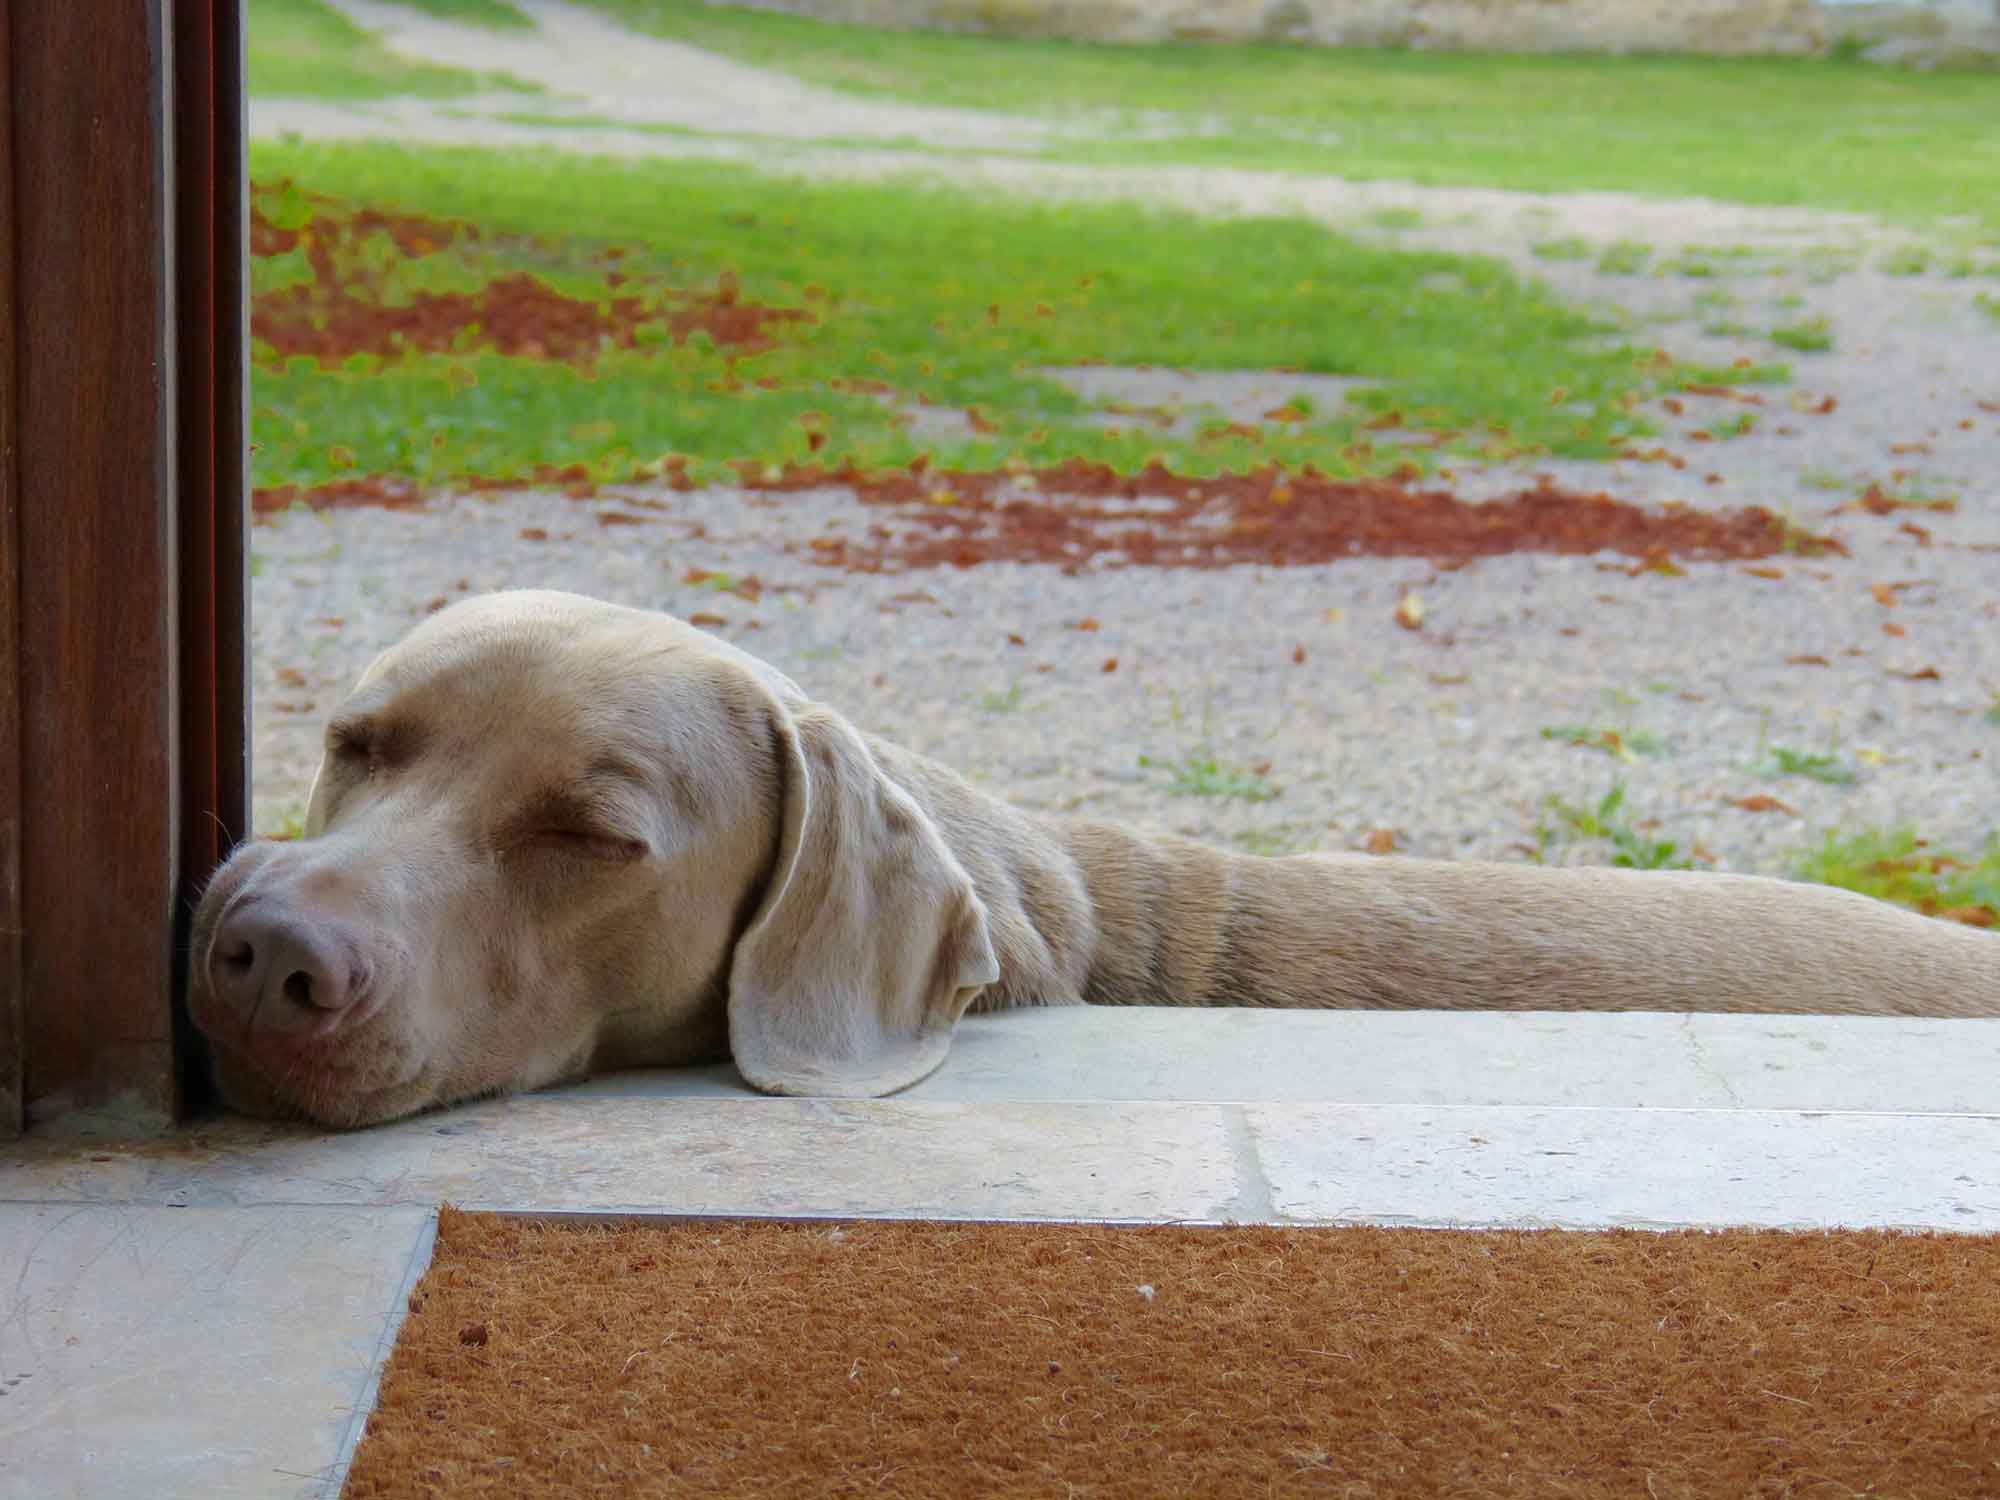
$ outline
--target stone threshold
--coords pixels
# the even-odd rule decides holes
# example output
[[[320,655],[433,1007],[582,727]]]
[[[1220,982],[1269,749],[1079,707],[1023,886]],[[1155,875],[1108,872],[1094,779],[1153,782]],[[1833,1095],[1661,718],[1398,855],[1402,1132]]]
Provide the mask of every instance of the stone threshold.
[[[2000,1233],[2000,1021],[1906,1021],[1875,1018],[1146,1010],[1049,1010],[968,1019],[946,1067],[902,1096],[862,1102],[756,1096],[728,1067],[613,1075],[573,1089],[479,1104],[339,1136],[218,1116],[151,1141],[35,1137],[0,1150],[0,1496],[332,1496],[433,1229],[437,1205],[582,1217],[851,1217],[1512,1227],[1864,1226]]]

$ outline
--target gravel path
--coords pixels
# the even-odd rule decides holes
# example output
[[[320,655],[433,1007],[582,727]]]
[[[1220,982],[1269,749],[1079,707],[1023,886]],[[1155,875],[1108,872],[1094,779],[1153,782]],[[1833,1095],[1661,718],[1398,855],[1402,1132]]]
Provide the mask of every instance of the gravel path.
[[[546,493],[443,497],[424,513],[290,513],[256,529],[253,595],[257,823],[280,828],[300,808],[324,715],[362,664],[440,600],[495,586],[557,586],[718,620],[712,629],[776,663],[862,724],[955,765],[1001,796],[1272,852],[1381,844],[1430,855],[1521,857],[1553,797],[1592,802],[1621,777],[1633,819],[1730,869],[1773,871],[1824,830],[1913,823],[1940,846],[1978,847],[2000,820],[2000,322],[1974,306],[1992,279],[1888,274],[1882,263],[1910,238],[1860,217],[1597,194],[1562,196],[1351,183],[1209,169],[1096,170],[1028,160],[795,144],[804,137],[945,138],[931,112],[839,99],[784,80],[783,143],[506,124],[410,101],[375,109],[257,100],[254,130],[543,144],[589,151],[729,155],[811,175],[934,172],[992,191],[1115,194],[1227,213],[1298,212],[1359,235],[1503,257],[1685,360],[1787,359],[1797,378],[1752,406],[1710,397],[1655,411],[1684,464],[1540,465],[1562,482],[1642,502],[1767,505],[1846,542],[1849,558],[1776,560],[1780,578],[1698,563],[1679,577],[1629,573],[1622,560],[1519,556],[1440,571],[1411,559],[1197,573],[1105,569],[1074,577],[1014,566],[856,577],[815,564],[808,540],[880,519],[845,491],[783,496],[614,489],[586,502]],[[756,135],[771,115],[742,107],[703,54],[667,47],[635,78],[706,128]],[[1612,274],[1596,253],[1617,242],[1730,247],[1705,276]],[[1832,757],[1852,783],[1763,774],[1777,748]],[[1868,483],[1956,506],[1873,515],[1844,509]],[[1833,348],[1803,355],[1772,348],[1769,328],[1822,319]],[[1543,736],[1563,724],[1618,731],[1631,760]],[[1453,484],[1470,498],[1518,487],[1530,470],[1461,470]],[[429,59],[536,76],[533,58],[429,51]],[[1176,791],[1172,769],[1214,762],[1222,796]],[[684,581],[693,569],[762,581],[757,600]],[[985,146],[1018,146],[1017,122],[959,118]],[[1231,406],[1231,385],[1192,378],[1180,399]],[[1420,632],[1398,627],[1395,606],[1412,590],[1426,607]],[[1747,412],[1753,432],[1706,441],[1694,436]],[[590,109],[631,117],[607,82]],[[340,0],[359,19],[384,7]]]

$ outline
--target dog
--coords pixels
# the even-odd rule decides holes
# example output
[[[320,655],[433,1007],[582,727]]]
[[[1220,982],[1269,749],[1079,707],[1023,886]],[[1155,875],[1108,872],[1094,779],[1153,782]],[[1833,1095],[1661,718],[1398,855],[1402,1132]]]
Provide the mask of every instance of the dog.
[[[1331,855],[1255,858],[1087,821],[1033,816],[982,793],[941,765],[864,734],[765,662],[669,616],[543,590],[478,595],[433,615],[372,663],[330,721],[301,839],[241,846],[206,887],[192,927],[189,998],[225,1102],[242,1111],[356,1127],[467,1099],[577,1080],[600,1070],[731,1058],[750,1085],[779,1094],[866,1098],[905,1088],[938,1068],[965,1011],[1073,1003],[2000,1016],[2000,936],[1914,914],[1849,892],[1757,877]]]

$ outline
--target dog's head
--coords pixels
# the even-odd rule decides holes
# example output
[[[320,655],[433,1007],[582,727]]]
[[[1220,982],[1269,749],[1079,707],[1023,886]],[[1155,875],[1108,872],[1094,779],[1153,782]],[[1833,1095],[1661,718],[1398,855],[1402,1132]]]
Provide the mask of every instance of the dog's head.
[[[210,883],[194,921],[189,1004],[214,1049],[218,1088],[235,1108],[350,1127],[444,1103],[582,1076],[596,1066],[691,1061],[729,1051],[750,1082],[769,1091],[853,1096],[885,1093],[920,1079],[941,1061],[959,1013],[998,974],[982,906],[926,810],[883,772],[862,736],[767,665],[672,618],[562,594],[522,591],[475,598],[435,615],[372,664],[330,722],[301,840],[240,848]]]

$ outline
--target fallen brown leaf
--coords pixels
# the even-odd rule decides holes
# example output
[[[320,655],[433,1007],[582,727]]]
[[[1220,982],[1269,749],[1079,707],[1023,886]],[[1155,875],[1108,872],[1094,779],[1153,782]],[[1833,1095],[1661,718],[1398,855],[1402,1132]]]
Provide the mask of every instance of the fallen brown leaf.
[[[1796,817],[1796,810],[1778,799],[1764,794],[1756,794],[1733,800],[1731,805],[1748,812],[1768,812],[1775,811]]]
[[[1118,667],[1118,658],[1115,656],[1105,658],[1101,668],[1101,672],[1107,674],[1115,672]]]
[[[1770,580],[1779,580],[1785,578],[1785,571],[1781,568],[1771,566],[1749,565],[1744,567],[1740,571],[1747,575]]]
[[[1421,629],[1425,615],[1425,610],[1421,600],[1416,594],[1406,592],[1399,602],[1394,613],[1395,622],[1405,630],[1416,631]]]
[[[1876,583],[1870,586],[1870,591],[1877,603],[1886,608],[1894,608],[1898,602],[1895,586],[1891,584],[1881,583]]]
[[[688,623],[697,626],[726,626],[728,622],[725,617],[709,612],[695,612],[688,616]]]
[[[1363,845],[1364,851],[1372,855],[1385,855],[1394,852],[1397,847],[1397,836],[1393,830],[1379,828],[1367,833]]]
[[[1806,666],[1830,667],[1830,662],[1823,656],[1812,654],[1802,654],[1785,657],[1786,664]]]
[[[1304,664],[1307,659],[1307,653],[1303,643],[1295,645],[1292,654],[1292,660],[1294,664]]]
[[[1090,633],[1098,631],[1100,627],[1099,621],[1093,617],[1086,617],[1070,624],[1068,628],[1083,632]]]
[[[1905,672],[1897,672],[1893,674],[1911,681],[1936,681],[1941,680],[1941,675],[1935,667],[1927,666],[1917,670]]]

